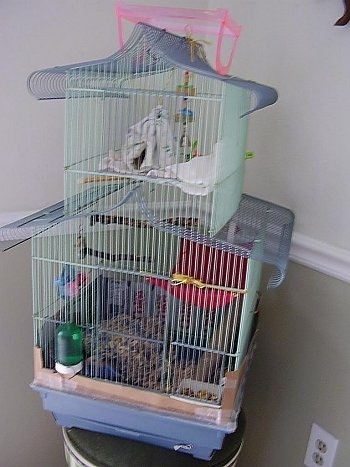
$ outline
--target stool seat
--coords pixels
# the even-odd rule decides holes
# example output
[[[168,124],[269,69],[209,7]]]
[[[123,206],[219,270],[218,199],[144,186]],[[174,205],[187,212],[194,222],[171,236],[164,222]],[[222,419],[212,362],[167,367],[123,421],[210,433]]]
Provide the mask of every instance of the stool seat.
[[[67,462],[73,459],[75,463],[70,463],[69,466],[108,467],[161,467],[165,466],[170,467],[221,467],[235,465],[229,462],[236,460],[243,442],[243,436],[245,428],[245,418],[242,412],[238,419],[238,429],[233,433],[226,435],[221,450],[215,452],[211,460],[207,461],[197,459],[189,454],[185,454],[161,447],[123,438],[76,428],[63,428]]]

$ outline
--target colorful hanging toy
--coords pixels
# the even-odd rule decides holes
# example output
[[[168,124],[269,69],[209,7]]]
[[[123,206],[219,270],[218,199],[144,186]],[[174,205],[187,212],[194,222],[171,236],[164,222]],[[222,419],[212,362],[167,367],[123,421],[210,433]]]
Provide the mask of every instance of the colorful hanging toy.
[[[88,273],[76,272],[74,267],[71,265],[65,265],[62,269],[60,276],[55,279],[55,285],[58,291],[59,297],[65,299],[73,298],[79,295],[81,287],[85,286],[89,282],[89,278]]]

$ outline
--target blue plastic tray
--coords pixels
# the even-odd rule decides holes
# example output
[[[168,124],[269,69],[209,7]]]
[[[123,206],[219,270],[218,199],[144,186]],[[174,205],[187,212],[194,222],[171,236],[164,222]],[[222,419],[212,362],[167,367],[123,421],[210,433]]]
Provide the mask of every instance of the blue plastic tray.
[[[44,409],[52,412],[57,424],[70,428],[74,427],[122,437],[143,442],[189,454],[198,459],[210,460],[216,450],[221,449],[225,436],[235,431],[236,427],[232,424],[229,428],[203,422],[195,421],[177,415],[172,416],[138,407],[119,404],[46,388],[32,383],[32,388],[41,394]]]

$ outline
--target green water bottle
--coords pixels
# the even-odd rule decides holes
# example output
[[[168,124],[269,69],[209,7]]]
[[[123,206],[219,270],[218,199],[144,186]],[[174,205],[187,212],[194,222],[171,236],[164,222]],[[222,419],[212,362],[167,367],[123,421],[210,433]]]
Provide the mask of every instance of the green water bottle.
[[[56,361],[55,368],[58,373],[69,375],[73,375],[81,371],[83,359],[83,333],[81,327],[73,323],[65,323],[57,328],[55,338],[55,351]]]

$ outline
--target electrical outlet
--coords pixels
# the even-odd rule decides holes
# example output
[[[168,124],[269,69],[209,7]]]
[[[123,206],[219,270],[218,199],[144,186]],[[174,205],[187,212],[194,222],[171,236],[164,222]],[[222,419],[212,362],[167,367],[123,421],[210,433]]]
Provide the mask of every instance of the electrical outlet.
[[[311,429],[309,440],[305,456],[304,463],[305,467],[333,467],[337,448],[338,444],[338,440],[331,434],[326,431],[315,423],[313,423]]]

